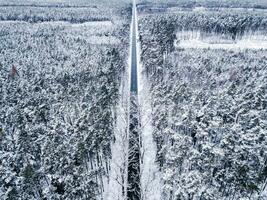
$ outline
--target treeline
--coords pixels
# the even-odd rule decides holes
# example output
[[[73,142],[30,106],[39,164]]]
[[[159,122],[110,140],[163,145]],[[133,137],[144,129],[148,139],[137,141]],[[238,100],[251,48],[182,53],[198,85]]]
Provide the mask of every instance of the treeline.
[[[102,10],[105,7],[112,8],[112,9],[116,8],[120,9],[121,7],[126,6],[131,3],[131,0],[122,0],[118,2],[117,0],[89,0],[91,1],[85,0],[77,0],[74,2],[67,0],[52,0],[54,1],[48,0],[37,1],[35,0],[23,0],[25,1],[15,0],[10,1],[8,0],[0,0],[0,6],[24,6],[43,7],[62,7],[60,8],[67,7],[86,7],[97,8],[101,7]]]
[[[150,6],[150,7],[154,5],[158,6],[160,5],[163,7],[172,7],[193,8],[197,7],[216,8],[248,8],[263,9],[267,9],[267,2],[266,2],[259,0],[222,0],[218,1],[212,0],[197,0],[199,1],[191,0],[168,0],[164,1],[160,0],[148,0],[150,1],[145,0],[141,0],[139,4],[137,5],[146,6]]]
[[[231,11],[222,11],[218,12],[214,11],[209,11],[205,12],[181,12],[177,14],[163,14],[151,17],[151,15],[145,15],[141,20],[141,24],[148,27],[150,32],[155,33],[155,37],[167,39],[171,42],[166,45],[173,45],[173,36],[170,38],[165,36],[164,34],[172,35],[176,33],[173,31],[199,31],[209,33],[213,33],[230,35],[234,40],[236,37],[240,37],[247,32],[262,31],[265,35],[267,31],[267,15],[262,12],[255,13],[253,12]],[[162,30],[164,26],[167,30]],[[154,26],[147,26],[150,24]],[[142,29],[142,27],[139,28]]]
[[[181,15],[142,16],[139,22],[141,49],[141,60],[150,83],[150,89],[152,96],[152,115],[154,139],[157,145],[157,161],[163,176],[163,190],[162,199],[177,199],[181,200],[196,199],[266,199],[262,191],[266,189],[267,179],[267,123],[266,119],[267,103],[267,82],[266,70],[267,61],[267,50],[254,50],[236,51],[201,49],[175,49],[173,45],[176,31],[180,29],[196,28],[206,30],[202,27],[209,27],[207,31],[215,30],[216,24],[225,24],[218,32],[223,33],[236,34],[227,24],[238,24],[239,19],[244,18],[246,23],[237,31],[247,30],[255,18],[259,23],[252,28],[265,30],[265,24],[260,16],[250,17],[235,13],[226,15],[217,13],[211,14],[199,13],[199,21],[196,13],[186,13]],[[211,24],[205,25],[209,15]]]
[[[97,7],[51,7],[17,6],[8,6],[0,7],[0,21],[23,21],[33,23],[41,22],[60,21],[66,21],[72,23],[81,23],[93,21],[112,21],[119,20],[118,17],[125,17],[130,16],[131,11],[125,4],[124,8],[117,9]]]
[[[102,30],[97,26],[84,26],[72,28],[63,24],[47,25],[10,22],[1,22],[0,39],[0,145],[0,199],[19,199],[23,200],[40,199],[99,199],[103,193],[104,187],[110,179],[109,175],[112,143],[115,139],[114,134],[114,128],[116,121],[116,113],[115,108],[119,98],[119,89],[127,61],[130,21],[130,16],[125,15],[118,23],[113,23],[114,29],[108,26],[102,31],[109,32],[108,36],[117,37],[119,43],[114,44],[100,45],[93,44],[89,37],[83,34],[91,33],[96,28],[95,33],[101,35]],[[120,12],[116,15],[119,19]]]

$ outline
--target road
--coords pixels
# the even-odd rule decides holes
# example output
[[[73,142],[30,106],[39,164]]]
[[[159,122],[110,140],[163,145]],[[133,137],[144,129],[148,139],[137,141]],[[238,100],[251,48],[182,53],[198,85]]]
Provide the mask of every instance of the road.
[[[132,44],[131,48],[132,52],[131,57],[131,84],[130,91],[133,93],[137,94],[138,92],[137,75],[137,50],[136,45],[137,47],[137,43],[136,28],[137,30],[136,23],[136,6],[134,1],[133,6],[133,19],[132,36]]]
[[[136,38],[137,40],[136,33],[137,28],[136,25],[136,6],[134,0],[133,6],[132,29],[132,40],[131,44],[132,44],[131,48],[132,52],[131,57],[131,69],[130,92],[131,93],[130,100],[130,108],[129,115],[130,113],[129,124],[129,136],[128,159],[128,174],[127,195],[127,200],[140,200],[141,198],[140,172],[140,125],[139,118],[140,120],[139,113],[138,95],[137,68],[137,43]]]

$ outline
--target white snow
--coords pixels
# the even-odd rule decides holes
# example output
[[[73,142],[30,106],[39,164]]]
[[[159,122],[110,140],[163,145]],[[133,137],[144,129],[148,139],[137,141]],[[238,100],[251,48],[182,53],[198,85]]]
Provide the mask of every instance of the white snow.
[[[241,40],[234,43],[220,43],[216,44],[212,43],[207,43],[202,41],[198,39],[194,39],[186,41],[185,40],[180,42],[177,46],[177,47],[184,48],[193,48],[198,49],[196,48],[203,49],[208,49],[206,48],[215,49],[257,49],[267,49],[267,41],[248,40]]]
[[[111,148],[112,153],[112,157],[110,165],[109,182],[106,178],[106,183],[103,198],[105,200],[124,200],[126,197],[122,195],[126,193],[127,173],[128,145],[128,117],[129,91],[129,77],[126,75],[130,72],[126,72],[125,78],[122,82],[120,90],[120,95],[121,95],[119,104],[118,104],[116,109],[117,115],[116,127],[115,132],[115,137],[116,139]],[[124,187],[124,192],[123,190]]]
[[[85,26],[89,27],[87,26],[92,27],[103,27],[107,28],[113,26],[113,25],[112,21],[93,21],[89,22],[79,23],[71,24],[67,22],[64,22],[69,24],[73,27],[81,27]]]
[[[103,200],[125,200],[127,192],[127,180],[128,172],[127,174],[128,162],[128,137],[129,115],[130,89],[130,76],[131,54],[131,48],[129,48],[128,67],[125,73],[121,83],[120,90],[120,99],[119,103],[116,108],[117,116],[116,124],[115,135],[116,140],[111,147],[112,158],[110,166],[110,171],[109,175],[110,181],[106,180],[105,191],[104,190]],[[130,47],[131,45],[132,31],[130,31]]]
[[[267,36],[263,34],[257,33],[251,33],[247,34],[242,37],[235,39],[237,40],[232,40],[228,37],[223,35],[219,35],[213,34],[214,35],[201,36],[201,33],[197,31],[184,31],[182,32],[178,32],[177,35],[177,39],[175,43],[176,48],[181,48],[208,49],[206,48],[215,49],[238,49],[242,50],[247,49],[267,49]]]
[[[267,199],[267,189],[266,185],[267,185],[266,181],[263,185],[265,186],[262,186],[266,188],[262,188],[264,189],[263,190],[261,194],[261,195],[263,199]]]

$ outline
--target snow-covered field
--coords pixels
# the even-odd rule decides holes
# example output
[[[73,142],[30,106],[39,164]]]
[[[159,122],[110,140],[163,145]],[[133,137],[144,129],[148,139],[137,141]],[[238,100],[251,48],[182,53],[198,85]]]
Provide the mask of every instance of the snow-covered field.
[[[178,32],[176,35],[176,39],[174,42],[176,48],[195,48],[216,49],[234,49],[238,50],[238,49],[242,50],[247,49],[267,49],[267,35],[263,33],[258,32],[246,34],[239,38],[233,39],[229,38],[227,35],[213,34],[208,34],[204,36],[203,37],[200,31],[196,32],[187,31],[183,32]]]
[[[212,43],[206,42],[202,40],[198,39],[192,39],[188,40],[182,40],[178,42],[178,41],[175,43],[177,48],[195,48],[214,49],[234,49],[238,50],[251,49],[267,49],[267,41],[257,40],[250,40],[252,39],[244,40],[238,40],[233,42],[221,43],[220,42],[216,43]]]

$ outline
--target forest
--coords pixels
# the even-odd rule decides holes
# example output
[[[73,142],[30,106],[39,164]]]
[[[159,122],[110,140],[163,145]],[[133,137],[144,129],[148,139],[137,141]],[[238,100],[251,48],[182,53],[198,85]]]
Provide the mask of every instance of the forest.
[[[119,90],[126,70],[129,45],[129,36],[131,17],[131,7],[128,3],[118,7],[112,7],[107,8],[103,6],[77,8],[72,6],[60,8],[46,5],[38,7],[17,5],[13,6],[0,6],[0,122],[0,199],[14,200],[59,199],[101,199],[109,179],[111,152],[111,145],[116,139],[114,133],[117,119],[116,106],[120,98]]]
[[[138,0],[22,0],[0,0],[0,200],[187,200],[267,200],[267,4],[266,0]]]
[[[255,50],[251,49],[241,50],[179,48],[175,47],[176,33],[182,30],[195,30],[204,33],[213,33],[218,35],[229,35],[234,41],[237,36],[241,37],[247,32],[261,31],[266,33],[266,15],[253,12],[211,12],[189,12],[154,14],[142,14],[139,18],[139,28],[142,66],[148,80],[151,95],[153,136],[157,149],[156,161],[162,174],[163,188],[161,199],[177,199],[181,200],[198,199],[266,199],[264,192],[267,182],[267,151],[266,146],[267,118],[266,114],[267,108],[267,50]]]
[[[267,1],[265,0],[219,0],[221,1],[213,0],[163,0],[139,0],[138,7],[146,6],[152,8],[155,6],[170,7],[175,7],[191,9],[196,7],[215,8],[223,7],[224,8],[247,8],[252,9],[250,8],[257,9],[266,9],[267,7]]]

